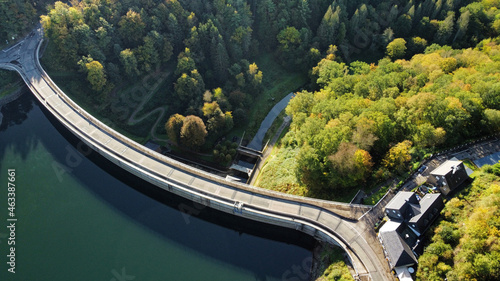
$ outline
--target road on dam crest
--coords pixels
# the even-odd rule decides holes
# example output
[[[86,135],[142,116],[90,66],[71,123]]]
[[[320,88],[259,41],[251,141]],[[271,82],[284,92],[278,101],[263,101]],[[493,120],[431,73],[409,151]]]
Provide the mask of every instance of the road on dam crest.
[[[369,207],[294,196],[263,189],[240,183],[229,182],[222,178],[181,163],[153,151],[129,139],[96,119],[76,104],[57,87],[40,65],[39,58],[39,50],[43,40],[43,30],[39,26],[24,39],[15,45],[0,52],[0,68],[17,71],[30,89],[44,107],[70,131],[86,144],[100,154],[125,170],[161,188],[206,206],[239,216],[271,224],[295,229],[311,235],[317,239],[341,246],[346,252],[356,272],[355,278],[362,280],[393,280],[381,248],[372,229],[355,218],[346,218],[335,213],[335,208],[369,211]]]

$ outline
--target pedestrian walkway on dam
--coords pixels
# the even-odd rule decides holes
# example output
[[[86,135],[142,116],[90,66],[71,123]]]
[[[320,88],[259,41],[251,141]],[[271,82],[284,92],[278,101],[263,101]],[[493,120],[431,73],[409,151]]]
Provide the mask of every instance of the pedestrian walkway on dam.
[[[9,51],[0,53],[0,67],[17,71],[40,102],[55,118],[84,143],[119,167],[163,189],[211,208],[258,221],[298,230],[310,234],[317,239],[340,245],[347,253],[359,278],[363,280],[393,280],[379,243],[373,243],[372,230],[356,220],[346,219],[329,210],[329,207],[341,206],[347,208],[367,208],[366,206],[346,204],[289,195],[258,188],[244,184],[228,182],[223,178],[205,172],[176,161],[149,149],[127,138],[99,121],[67,97],[48,76],[39,63],[38,53],[42,40],[42,33],[40,29],[34,35],[30,35],[24,43]],[[8,57],[11,51],[22,55],[14,61]]]

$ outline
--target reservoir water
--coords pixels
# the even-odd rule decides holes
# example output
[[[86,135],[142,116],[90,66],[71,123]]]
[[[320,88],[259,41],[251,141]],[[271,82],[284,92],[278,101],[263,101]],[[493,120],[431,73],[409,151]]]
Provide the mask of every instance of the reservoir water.
[[[212,280],[217,281],[228,280],[306,280],[311,261],[312,238],[298,232],[253,222],[209,209],[165,192],[130,175],[80,144],[78,140],[44,112],[27,89],[22,97],[2,108],[3,119],[0,126],[0,280],[52,281],[95,280],[113,281],[166,280]],[[15,274],[8,272],[10,247],[8,243],[13,231],[7,228],[9,216],[7,196],[9,169],[15,169],[15,257]]]

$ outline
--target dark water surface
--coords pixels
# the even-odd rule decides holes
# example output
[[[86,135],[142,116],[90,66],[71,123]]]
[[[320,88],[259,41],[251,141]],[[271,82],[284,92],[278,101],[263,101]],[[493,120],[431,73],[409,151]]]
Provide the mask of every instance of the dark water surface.
[[[3,119],[0,128],[0,280],[103,280],[107,281],[176,280],[304,280],[311,258],[312,239],[298,232],[256,223],[199,206],[163,191],[128,174],[95,153],[89,151],[74,137],[40,108],[30,92],[26,92],[20,99],[2,108]],[[16,169],[15,219],[15,274],[7,272],[10,249],[8,237],[12,234],[8,228],[8,169]],[[178,210],[183,210],[194,215],[189,215]]]

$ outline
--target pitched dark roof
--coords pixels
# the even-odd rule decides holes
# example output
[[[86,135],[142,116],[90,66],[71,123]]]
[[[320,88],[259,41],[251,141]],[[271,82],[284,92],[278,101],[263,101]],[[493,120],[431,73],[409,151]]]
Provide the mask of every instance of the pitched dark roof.
[[[418,262],[416,257],[409,246],[405,242],[401,236],[395,231],[389,231],[387,232],[382,232],[379,234],[381,238],[390,263],[393,268],[402,266],[406,266],[415,264]]]
[[[420,201],[420,208],[422,212],[423,213],[427,212],[427,210],[433,206],[436,201],[441,200],[441,194],[437,193],[433,193],[435,194],[426,194]]]
[[[438,208],[438,212],[439,210],[440,212],[442,203],[441,195],[437,193],[438,194],[426,194],[420,201],[420,211],[419,213],[415,213],[413,217],[409,220],[410,223],[414,223],[421,224],[420,221],[427,219],[430,223],[430,219],[429,215],[433,212],[432,208]],[[427,228],[428,224],[428,223],[422,225]],[[422,230],[424,229],[420,229],[420,231]]]
[[[386,209],[396,209],[400,210],[407,202],[414,203],[418,204],[418,201],[414,192],[407,192],[401,191],[396,194],[390,202],[386,205]]]
[[[409,204],[410,210],[409,215],[413,217],[416,216],[421,215],[421,214],[423,211],[421,207],[421,205],[415,204]]]

